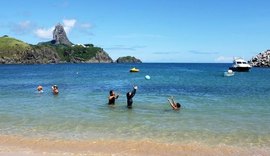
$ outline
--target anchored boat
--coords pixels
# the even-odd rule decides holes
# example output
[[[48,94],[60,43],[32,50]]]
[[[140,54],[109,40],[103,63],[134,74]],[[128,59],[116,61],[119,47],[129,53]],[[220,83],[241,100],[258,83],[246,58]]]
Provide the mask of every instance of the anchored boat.
[[[138,69],[134,67],[135,68],[130,69],[130,72],[139,72],[139,69]]]
[[[251,69],[251,65],[248,64],[247,61],[246,62],[243,58],[237,57],[235,58],[234,58],[232,67],[228,68],[232,70],[232,71],[243,72],[247,72]]]

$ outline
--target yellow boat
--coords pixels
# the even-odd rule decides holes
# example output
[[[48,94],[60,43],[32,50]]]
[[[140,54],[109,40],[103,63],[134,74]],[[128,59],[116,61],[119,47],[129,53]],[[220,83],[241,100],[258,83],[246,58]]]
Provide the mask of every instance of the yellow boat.
[[[131,71],[129,72],[139,72],[139,69],[133,68],[129,70]]]

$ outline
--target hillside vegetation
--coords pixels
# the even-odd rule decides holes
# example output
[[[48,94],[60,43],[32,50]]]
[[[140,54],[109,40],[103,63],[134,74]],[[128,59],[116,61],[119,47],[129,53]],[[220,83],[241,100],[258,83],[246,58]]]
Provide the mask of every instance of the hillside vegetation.
[[[37,45],[31,45],[17,39],[6,36],[2,36],[4,37],[0,37],[0,64],[30,64],[43,63],[41,64],[48,63],[58,63],[62,62],[81,63],[85,62],[88,63],[109,63],[114,62],[105,51],[101,47],[96,47],[92,44],[80,45],[75,45],[71,46],[60,44],[55,45],[50,42],[44,42]]]
[[[120,57],[115,61],[118,63],[142,63],[142,61],[141,60],[136,58],[133,56],[126,56],[124,57]]]
[[[97,53],[103,51],[101,48],[92,46],[93,47],[85,47],[81,45],[70,46],[62,45],[57,45],[53,47],[57,50],[56,51],[60,57],[62,61],[66,61],[69,62],[73,60],[71,59],[77,59],[81,61],[86,61],[96,56]]]
[[[25,52],[29,50],[31,50],[31,46],[28,44],[24,42],[14,38],[10,37],[9,37],[5,35],[6,36],[0,37],[0,57],[7,56],[5,57],[9,57],[15,54],[22,53],[20,52]]]

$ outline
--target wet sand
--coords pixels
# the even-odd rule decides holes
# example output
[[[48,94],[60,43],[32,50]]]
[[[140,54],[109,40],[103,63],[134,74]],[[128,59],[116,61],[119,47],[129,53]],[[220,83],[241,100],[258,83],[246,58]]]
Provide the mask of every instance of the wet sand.
[[[265,156],[270,154],[270,148],[248,148],[229,146],[224,145],[210,146],[203,145],[199,143],[181,144],[177,144],[163,143],[147,140],[141,140],[137,141],[133,140],[65,140],[34,138],[29,138],[14,136],[0,136],[0,155],[11,156],[15,156],[19,155],[26,156],[53,155],[51,156],[58,155],[100,155],[104,156],[111,155],[140,155],[144,156],[149,155],[162,155],[175,156],[184,155],[195,156],[199,155],[216,156],[231,155],[233,156],[244,155],[242,156],[251,155]]]

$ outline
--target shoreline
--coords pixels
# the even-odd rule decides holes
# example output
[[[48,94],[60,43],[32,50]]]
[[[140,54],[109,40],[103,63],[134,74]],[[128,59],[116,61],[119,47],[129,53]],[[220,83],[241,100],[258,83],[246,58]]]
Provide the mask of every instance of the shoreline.
[[[84,140],[66,140],[39,138],[31,138],[15,136],[5,135],[0,135],[0,155],[10,156],[21,155],[29,156],[50,155],[116,155],[168,155],[172,156],[183,155],[189,155],[193,156],[200,155],[244,155],[259,155],[263,156],[270,152],[270,148],[266,147],[255,147],[251,148],[239,147],[224,145],[219,145],[211,146],[199,143],[177,144],[167,143],[163,143],[151,140]]]

